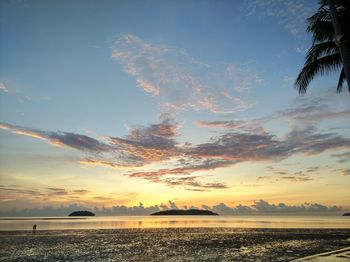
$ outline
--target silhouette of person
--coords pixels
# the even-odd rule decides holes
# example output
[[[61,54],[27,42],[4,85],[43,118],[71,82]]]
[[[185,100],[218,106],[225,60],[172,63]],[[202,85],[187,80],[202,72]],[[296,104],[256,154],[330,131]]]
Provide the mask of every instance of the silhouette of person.
[[[33,235],[37,233],[36,232],[37,225],[35,224],[34,223],[32,233]]]

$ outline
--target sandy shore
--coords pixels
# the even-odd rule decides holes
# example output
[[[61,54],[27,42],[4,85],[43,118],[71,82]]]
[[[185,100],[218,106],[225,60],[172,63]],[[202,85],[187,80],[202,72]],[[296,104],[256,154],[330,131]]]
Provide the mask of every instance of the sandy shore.
[[[0,233],[0,261],[163,261],[287,261],[327,251],[349,247],[350,229],[244,229],[222,228],[173,228],[171,229],[138,229],[98,230],[40,231],[34,236],[28,231],[12,231]]]

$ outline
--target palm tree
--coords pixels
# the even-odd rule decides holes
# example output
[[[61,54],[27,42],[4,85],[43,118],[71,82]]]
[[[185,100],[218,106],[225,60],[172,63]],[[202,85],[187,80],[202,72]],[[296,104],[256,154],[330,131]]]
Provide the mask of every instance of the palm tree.
[[[335,41],[335,34],[331,19],[331,15],[328,7],[327,0],[320,0],[320,6],[314,15],[313,15],[307,19],[308,26],[306,30],[312,34],[312,45],[307,53],[305,63],[296,80],[295,84],[301,94],[305,93],[310,82],[316,75],[322,75],[339,70],[340,72],[337,88],[338,93],[342,91],[344,82],[346,78],[342,62],[340,53]],[[345,39],[350,39],[350,32],[349,28],[350,22],[350,0],[337,0],[335,2],[337,9],[337,13],[341,27],[342,26]],[[350,41],[348,40],[345,44],[350,51]],[[347,87],[350,93],[350,86]]]

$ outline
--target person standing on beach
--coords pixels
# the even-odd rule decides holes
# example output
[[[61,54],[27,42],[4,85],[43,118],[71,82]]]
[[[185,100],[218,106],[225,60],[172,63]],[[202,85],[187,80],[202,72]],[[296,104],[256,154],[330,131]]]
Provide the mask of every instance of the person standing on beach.
[[[36,224],[33,225],[32,234],[35,235],[36,234],[36,230],[37,226]]]

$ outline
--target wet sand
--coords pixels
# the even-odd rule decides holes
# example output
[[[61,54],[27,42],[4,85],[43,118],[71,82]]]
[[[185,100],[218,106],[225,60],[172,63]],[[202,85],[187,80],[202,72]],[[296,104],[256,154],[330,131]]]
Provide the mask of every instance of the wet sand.
[[[50,220],[78,220],[87,219],[89,218],[77,217],[43,217],[34,218],[32,217],[28,218],[24,217],[18,217],[14,218],[0,218],[0,221],[13,221],[17,220],[21,221],[22,220],[26,221],[26,220],[30,221],[37,220],[35,221]]]
[[[123,229],[43,231],[38,231],[36,235],[31,235],[30,231],[7,231],[0,232],[0,261],[163,261],[287,261],[323,252],[349,247],[350,243],[350,229],[250,229],[228,228],[170,228],[166,229]]]

